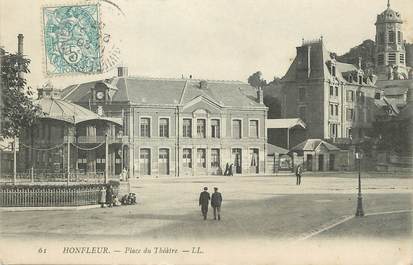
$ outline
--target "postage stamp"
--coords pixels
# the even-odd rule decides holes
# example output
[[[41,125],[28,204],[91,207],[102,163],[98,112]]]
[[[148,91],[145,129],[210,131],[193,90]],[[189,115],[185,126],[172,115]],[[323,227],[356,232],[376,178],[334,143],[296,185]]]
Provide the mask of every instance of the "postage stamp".
[[[43,37],[46,60],[46,73],[50,75],[72,73],[86,73],[93,74],[102,72],[100,41],[101,36],[100,31],[99,12],[97,3],[89,5],[76,5],[70,6],[48,7],[43,7]]]

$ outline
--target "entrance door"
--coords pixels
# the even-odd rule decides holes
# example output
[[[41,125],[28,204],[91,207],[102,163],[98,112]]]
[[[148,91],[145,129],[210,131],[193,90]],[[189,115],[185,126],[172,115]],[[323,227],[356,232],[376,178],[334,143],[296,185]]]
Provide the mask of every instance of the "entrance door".
[[[250,173],[256,174],[259,173],[259,154],[258,149],[253,148],[252,150],[251,148],[249,153],[250,155]]]
[[[323,165],[324,167],[324,155],[320,154],[318,157],[318,171],[322,171],[324,170]]]
[[[312,171],[313,169],[312,170],[313,160],[313,155],[309,154],[307,154],[307,160],[306,158],[307,162],[307,171]]]
[[[237,174],[241,174],[242,172],[242,150],[238,148],[234,148],[233,150],[232,148],[233,163],[235,170],[233,173]]]
[[[329,170],[332,171],[334,170],[335,159],[335,155],[334,154],[330,154],[329,157]]]
[[[159,166],[159,174],[162,175],[169,175],[169,149],[160,149],[159,152],[159,158],[158,162]]]
[[[150,175],[150,149],[140,149],[140,174],[143,175]]]

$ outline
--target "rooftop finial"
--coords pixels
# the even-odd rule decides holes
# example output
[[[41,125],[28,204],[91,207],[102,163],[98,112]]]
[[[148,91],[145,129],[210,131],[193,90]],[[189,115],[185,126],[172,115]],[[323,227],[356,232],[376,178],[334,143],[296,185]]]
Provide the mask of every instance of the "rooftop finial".
[[[388,0],[387,7],[390,8],[390,0]]]

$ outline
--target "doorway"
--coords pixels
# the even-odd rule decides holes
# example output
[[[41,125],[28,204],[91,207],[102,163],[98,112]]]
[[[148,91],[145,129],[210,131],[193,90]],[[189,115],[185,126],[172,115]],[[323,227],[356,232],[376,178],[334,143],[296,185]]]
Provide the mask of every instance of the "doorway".
[[[232,150],[233,164],[235,169],[234,174],[241,174],[242,172],[242,150],[238,148],[235,148],[233,149]]]
[[[158,162],[159,168],[159,174],[162,175],[169,175],[169,149],[160,149],[159,152],[159,158]]]
[[[150,149],[140,149],[140,174],[143,175],[150,175]]]
[[[309,154],[307,154],[306,165],[307,163],[307,171],[312,171],[313,169],[312,164],[313,166],[313,155]]]
[[[259,173],[259,153],[258,149],[254,148],[251,148],[249,154],[250,152],[250,173],[255,174]]]
[[[329,170],[332,171],[334,170],[335,159],[335,155],[334,154],[330,154],[329,157]]]
[[[319,154],[318,157],[318,171],[323,171],[324,169],[324,156],[323,154]]]

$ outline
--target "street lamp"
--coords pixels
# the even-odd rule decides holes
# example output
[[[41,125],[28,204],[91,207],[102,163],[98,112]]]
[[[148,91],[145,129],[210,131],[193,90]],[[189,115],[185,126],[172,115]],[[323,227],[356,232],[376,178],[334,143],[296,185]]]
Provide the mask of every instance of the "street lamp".
[[[357,148],[356,149],[355,155],[357,162],[358,160],[358,189],[357,204],[357,208],[355,216],[358,217],[363,217],[364,215],[364,213],[362,203],[361,183],[361,159],[363,158],[363,154],[360,149],[359,147]]]

